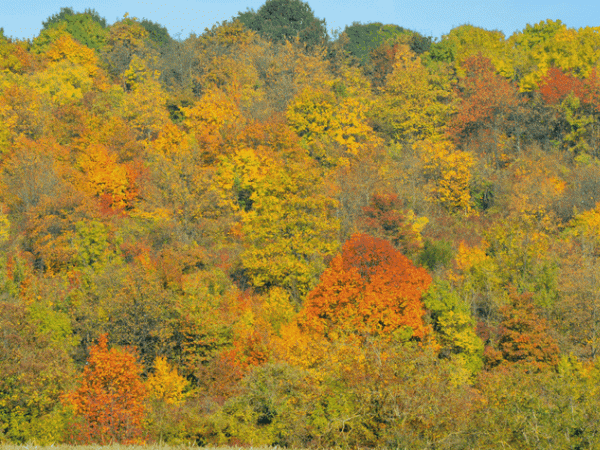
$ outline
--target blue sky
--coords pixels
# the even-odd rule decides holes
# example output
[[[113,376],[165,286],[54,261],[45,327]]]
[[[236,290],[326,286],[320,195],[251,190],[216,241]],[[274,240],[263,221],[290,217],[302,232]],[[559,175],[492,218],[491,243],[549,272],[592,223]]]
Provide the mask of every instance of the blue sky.
[[[488,29],[498,29],[508,36],[517,30],[521,30],[528,24],[534,24],[546,19],[559,19],[571,27],[600,26],[600,1],[516,0],[369,0],[313,0],[308,2],[316,16],[326,20],[328,30],[342,29],[355,21],[364,23],[377,22],[399,25],[438,38],[447,33],[454,27],[468,23]],[[82,11],[87,8],[95,9],[112,24],[126,13],[139,18],[146,18],[166,26],[172,36],[186,37],[192,32],[199,34],[216,23],[230,18],[239,12],[251,8],[257,10],[265,0],[104,0],[100,1],[80,0],[0,0],[0,27],[4,27],[5,35],[17,38],[31,38],[37,36],[44,20],[65,6],[70,6],[76,11]]]

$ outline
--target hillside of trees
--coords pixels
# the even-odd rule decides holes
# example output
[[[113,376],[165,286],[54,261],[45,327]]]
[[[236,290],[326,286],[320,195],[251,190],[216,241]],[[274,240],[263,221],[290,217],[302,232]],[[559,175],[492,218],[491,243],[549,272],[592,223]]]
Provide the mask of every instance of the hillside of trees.
[[[128,16],[110,25],[92,9],[78,13],[67,7],[46,20],[38,36],[29,42],[0,35],[0,443],[153,443],[321,448],[600,448],[600,27],[575,29],[547,19],[508,36],[471,25],[458,26],[438,41],[397,25],[356,22],[334,37],[327,34],[325,23],[301,0],[268,0],[258,11],[248,10],[197,35],[175,40],[161,24]]]

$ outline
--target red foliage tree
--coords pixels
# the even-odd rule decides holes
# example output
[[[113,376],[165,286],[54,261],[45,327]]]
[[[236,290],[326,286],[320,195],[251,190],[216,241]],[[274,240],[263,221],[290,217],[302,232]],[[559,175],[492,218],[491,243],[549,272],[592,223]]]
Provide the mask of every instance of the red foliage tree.
[[[515,120],[523,101],[519,95],[517,86],[496,73],[491,60],[479,54],[465,59],[463,67],[466,72],[464,77],[460,79],[457,88],[457,94],[460,100],[458,110],[449,125],[449,134],[456,142],[462,142],[484,138],[496,141],[500,134],[518,134],[519,130],[515,128],[520,121]]]
[[[409,259],[393,248],[390,242],[363,234],[356,234],[343,247],[341,254],[334,258],[330,266],[324,273],[319,284],[307,297],[304,312],[304,325],[332,339],[342,333],[350,333],[362,336],[375,335],[386,337],[399,330],[406,331],[408,337],[422,338],[428,330],[422,320],[425,313],[421,297],[431,282],[431,277],[424,269],[415,267]]]
[[[595,67],[587,77],[579,84],[577,93],[580,98],[586,107],[591,110],[591,113],[596,114],[600,113],[600,75]]]
[[[360,220],[360,226],[372,235],[389,240],[395,247],[405,254],[412,254],[421,249],[423,245],[419,233],[415,229],[413,225],[414,219],[409,216],[413,213],[405,211],[403,201],[396,194],[374,194],[371,198],[370,204],[363,208],[363,214]]]
[[[372,82],[374,87],[379,88],[383,87],[385,85],[387,77],[392,73],[394,65],[396,54],[398,51],[399,44],[392,45],[389,43],[385,43],[370,52],[373,73],[372,74]]]
[[[559,349],[555,341],[548,333],[549,326],[545,320],[537,314],[535,306],[532,301],[532,293],[518,294],[513,287],[510,292],[510,303],[499,310],[503,317],[499,329],[499,337],[496,350],[492,347],[486,348],[485,355],[486,362],[488,367],[493,367],[503,364],[511,364],[518,363],[530,365],[537,370],[554,367],[558,364]]]
[[[564,73],[561,69],[552,66],[548,71],[546,75],[541,81],[539,91],[544,101],[550,105],[559,105],[571,92],[578,96],[581,90],[582,86],[581,80],[569,74]]]
[[[68,396],[68,400],[75,409],[75,413],[83,419],[76,429],[75,440],[86,443],[98,443],[103,445],[116,442],[124,444],[138,443],[142,440],[145,409],[146,390],[141,378],[142,366],[138,363],[134,354],[128,351],[114,348],[109,349],[106,333],[100,337],[97,345],[91,347],[88,362],[83,371],[83,379],[80,387]]]

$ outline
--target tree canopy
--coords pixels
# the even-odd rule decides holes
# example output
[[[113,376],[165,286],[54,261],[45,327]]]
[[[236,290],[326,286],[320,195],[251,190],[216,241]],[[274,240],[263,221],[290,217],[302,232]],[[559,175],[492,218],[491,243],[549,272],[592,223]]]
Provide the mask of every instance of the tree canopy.
[[[239,13],[237,17],[245,26],[258,33],[266,39],[279,43],[297,38],[310,48],[325,44],[328,38],[325,20],[316,18],[308,3],[301,0],[267,0],[257,11],[251,10]]]

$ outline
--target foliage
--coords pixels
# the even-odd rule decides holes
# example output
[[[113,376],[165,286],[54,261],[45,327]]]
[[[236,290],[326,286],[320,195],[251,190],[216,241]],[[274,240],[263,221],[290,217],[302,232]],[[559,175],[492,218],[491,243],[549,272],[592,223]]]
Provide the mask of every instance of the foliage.
[[[115,23],[109,28],[109,32],[106,41],[107,46],[102,56],[108,67],[108,72],[114,77],[119,78],[129,67],[134,56],[138,56],[149,63],[157,53],[149,41],[149,32],[134,18],[129,18],[127,14],[123,19]]]
[[[185,397],[184,391],[189,384],[187,380],[178,374],[176,369],[171,367],[164,357],[158,357],[154,363],[154,372],[147,380],[147,385],[148,395],[152,398],[163,401],[169,404],[176,404],[181,402]]]
[[[479,336],[475,332],[475,321],[471,313],[469,305],[454,291],[450,289],[449,285],[438,281],[432,286],[424,297],[424,303],[430,314],[433,329],[437,337],[440,347],[440,356],[451,360],[456,363],[456,369],[452,377],[458,384],[467,382],[480,372],[483,367],[483,354],[484,346]]]
[[[536,314],[534,305],[531,300],[531,294],[519,294],[513,289],[510,293],[510,304],[501,308],[500,313],[502,317],[497,345],[497,352],[488,347],[485,357],[487,365],[492,367],[504,363],[517,363],[526,364],[535,370],[557,367],[558,361],[559,349],[553,338],[547,334],[548,325],[543,318]]]
[[[266,158],[262,158],[250,151],[240,151],[233,157],[235,171],[243,171],[240,175],[240,189],[248,191],[247,197],[249,209],[242,214],[242,228],[248,247],[241,257],[242,263],[252,282],[256,288],[277,286],[282,287],[289,291],[295,300],[300,300],[315,283],[324,266],[324,258],[334,253],[338,245],[335,239],[336,221],[332,214],[333,200],[321,194],[315,189],[318,185],[309,163],[303,163],[304,173],[294,170],[295,164],[287,167],[278,166],[277,162]]]
[[[329,43],[324,22],[301,0],[270,0],[260,8],[175,41],[161,24],[127,15],[110,26],[95,11],[64,8],[46,20],[38,36],[28,42],[0,36],[0,442],[7,443],[120,442],[313,448],[597,448],[598,358],[600,347],[600,71],[600,27],[571,28],[553,19],[530,25],[510,36],[471,25],[457,26],[437,41],[396,25],[354,23]]]
[[[466,66],[466,61],[471,58],[481,55],[482,57],[490,60],[497,73],[507,78],[512,78],[513,74],[513,70],[510,59],[507,57],[509,53],[509,48],[507,40],[502,32],[495,30],[489,31],[482,28],[466,24],[452,29],[448,34],[443,36],[441,41],[435,44],[437,48],[436,60],[444,59],[453,63],[459,75],[463,75],[465,71],[469,70]],[[451,56],[442,56],[444,51],[450,52]]]
[[[421,232],[427,223],[427,218],[423,217],[417,218],[412,210],[406,210],[401,199],[396,194],[374,194],[371,198],[369,205],[364,207],[361,219],[361,226],[367,234],[377,237],[387,239],[399,250],[404,254],[409,256],[414,254],[423,247]]]
[[[81,383],[77,390],[67,396],[66,402],[74,408],[75,415],[82,417],[82,422],[78,424],[74,439],[79,442],[106,444],[112,442],[128,444],[140,442],[143,430],[145,410],[144,401],[147,394],[140,377],[142,369],[131,352],[114,348],[109,349],[107,336],[102,334],[97,344],[91,347],[88,362],[84,369]]]
[[[368,143],[376,145],[377,139],[368,123],[367,116],[369,104],[356,98],[337,95],[333,92],[309,90],[305,90],[292,101],[287,112],[288,123],[311,148],[311,155],[323,165],[327,166],[348,165],[351,160],[355,160]]]
[[[239,13],[238,18],[246,27],[259,33],[262,37],[277,43],[298,38],[300,42],[311,48],[325,44],[328,39],[325,20],[316,18],[308,3],[298,0],[267,0],[257,11],[251,10]]]
[[[515,144],[518,152],[520,143],[519,112],[523,101],[518,94],[516,86],[496,74],[491,61],[480,54],[469,58],[464,61],[463,66],[466,73],[459,81],[457,87],[459,103],[456,113],[450,121],[449,134],[454,137],[456,142],[464,142],[463,147],[468,148],[470,140],[476,140],[475,148],[485,149],[487,144],[496,163],[502,158],[502,154],[507,151],[503,137],[513,135],[516,140]]]
[[[377,116],[377,127],[382,129],[390,138],[402,142],[413,142],[426,138],[434,138],[440,135],[446,123],[447,117],[452,109],[450,85],[444,73],[432,73],[423,65],[420,57],[415,55],[407,45],[400,45],[395,53],[395,58],[392,72],[387,76],[386,83],[382,88],[381,102],[376,110]]]
[[[400,335],[406,338],[423,338],[428,331],[423,322],[424,311],[421,297],[431,283],[431,278],[424,270],[414,267],[410,260],[394,249],[389,242],[366,235],[357,234],[344,244],[341,253],[333,259],[329,267],[322,275],[320,284],[310,293],[306,300],[303,315],[304,326],[333,340],[338,336],[347,333],[355,333],[360,336],[384,336],[389,338],[393,335]]]
[[[479,447],[491,447],[501,440],[514,448],[528,448],[533,444],[542,447],[596,446],[598,441],[596,427],[592,422],[594,404],[597,400],[597,388],[592,385],[597,376],[597,366],[585,366],[571,357],[565,355],[560,362],[558,370],[533,373],[527,368],[518,366],[502,367],[481,377],[478,387],[489,400],[481,408],[476,420],[472,424],[473,441],[471,445]],[[564,432],[556,433],[559,429]]]
[[[362,65],[367,66],[370,62],[372,52],[381,46],[394,44],[397,40],[405,38],[407,43],[415,54],[419,55],[427,51],[431,43],[431,38],[422,36],[418,33],[393,24],[371,23],[363,24],[359,22],[355,22],[351,25],[347,25],[343,32],[345,38],[343,48]],[[344,40],[341,36],[339,39]]]
[[[0,303],[0,326],[2,330],[0,350],[0,426],[0,440],[6,439],[23,444],[34,441],[44,444],[65,440],[67,429],[66,416],[61,409],[60,398],[63,392],[69,388],[74,371],[72,361],[69,355],[72,345],[68,338],[71,331],[64,315],[56,313],[47,307],[38,307],[38,312],[34,312],[24,304],[2,299]],[[64,336],[56,329],[58,324],[51,321],[61,322],[67,329]],[[45,327],[41,321],[45,319],[50,322],[50,327]]]
[[[148,37],[162,49],[172,42],[173,40],[169,34],[167,28],[159,24],[148,19],[143,19],[139,22],[146,30],[148,33]]]
[[[93,9],[87,9],[82,13],[75,13],[73,9],[69,7],[62,7],[59,13],[53,15],[43,22],[43,30],[47,30],[64,24],[67,32],[79,43],[97,51],[103,51],[108,32],[106,21],[98,12]]]

